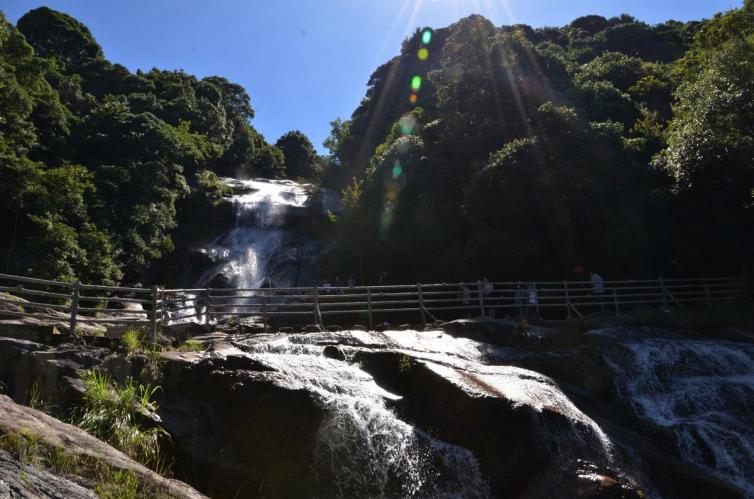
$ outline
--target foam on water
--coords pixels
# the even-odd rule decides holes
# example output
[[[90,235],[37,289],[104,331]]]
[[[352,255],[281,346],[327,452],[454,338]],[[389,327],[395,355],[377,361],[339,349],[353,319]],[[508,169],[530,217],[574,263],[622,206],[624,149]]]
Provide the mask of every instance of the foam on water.
[[[372,377],[356,365],[323,357],[324,346],[306,340],[317,335],[271,337],[268,341],[247,344],[247,354],[276,370],[289,388],[304,389],[318,397],[325,409],[325,417],[318,432],[315,453],[318,463],[317,471],[324,494],[339,497],[436,497],[440,495],[462,497],[488,497],[489,490],[481,475],[475,456],[468,450],[439,441],[398,418],[385,402],[401,398],[378,386]]]
[[[730,481],[745,490],[748,496],[754,497],[754,345],[728,342],[655,338],[648,338],[623,342],[630,354],[630,359],[610,359],[611,366],[619,375],[619,389],[640,416],[674,430],[679,452],[685,460],[704,466],[720,477]]]
[[[598,425],[575,406],[552,380],[535,372],[510,366],[492,366],[484,364],[487,346],[468,339],[452,337],[441,331],[387,331],[382,333],[359,331],[345,331],[286,335],[252,335],[238,341],[247,354],[278,371],[275,379],[294,389],[303,389],[316,395],[323,405],[326,415],[317,434],[315,455],[319,464],[318,473],[325,494],[337,497],[486,497],[490,494],[473,453],[466,449],[440,441],[398,418],[388,405],[400,397],[383,389],[357,364],[324,358],[325,346],[336,344],[347,354],[360,348],[383,349],[404,352],[475,397],[504,397],[518,405],[526,405],[537,411],[551,410],[560,414],[573,426],[570,430],[553,435],[553,443],[571,445],[582,436],[583,449],[595,449],[609,460],[610,441]],[[567,438],[569,442],[555,442],[559,436]]]

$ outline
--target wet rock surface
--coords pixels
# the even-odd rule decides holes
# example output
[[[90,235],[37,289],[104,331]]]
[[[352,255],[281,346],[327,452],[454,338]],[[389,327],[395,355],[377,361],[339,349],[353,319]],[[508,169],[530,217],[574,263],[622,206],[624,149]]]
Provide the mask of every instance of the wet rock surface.
[[[116,470],[126,470],[136,475],[139,480],[149,484],[149,488],[170,497],[193,498],[199,499],[205,497],[183,482],[164,478],[77,427],[65,423],[39,411],[16,404],[9,397],[0,395],[0,435],[25,433],[34,437],[39,443],[56,448],[70,455],[85,457],[103,463]],[[7,497],[96,497],[68,480],[17,462],[6,453],[0,452],[0,494],[4,486],[11,491]],[[24,480],[24,472],[31,480]]]
[[[441,497],[454,494],[459,497],[741,497],[743,493],[728,481],[713,476],[713,469],[682,455],[673,428],[660,426],[628,400],[615,364],[627,369],[637,358],[625,342],[642,341],[643,336],[567,333],[548,326],[484,320],[452,322],[434,330],[324,331],[314,328],[303,334],[264,333],[258,328],[225,327],[225,331],[193,336],[203,346],[199,352],[162,352],[158,379],[146,368],[147,358],[141,355],[119,356],[98,347],[65,345],[56,348],[20,340],[0,339],[0,380],[10,380],[16,395],[24,393],[16,378],[41,370],[52,383],[43,383],[45,393],[76,391],[77,371],[99,364],[121,382],[129,376],[161,385],[159,414],[171,437],[170,457],[176,475],[212,497]],[[185,327],[181,338],[204,332],[204,328]]]
[[[64,477],[57,476],[41,468],[24,464],[15,459],[6,451],[0,450],[0,498],[26,499],[47,498],[98,499],[98,495],[82,486]]]

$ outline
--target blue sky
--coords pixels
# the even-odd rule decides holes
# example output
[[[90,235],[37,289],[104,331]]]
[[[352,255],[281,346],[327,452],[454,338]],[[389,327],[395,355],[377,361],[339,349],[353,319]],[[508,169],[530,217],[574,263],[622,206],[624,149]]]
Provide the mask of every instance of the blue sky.
[[[263,0],[0,0],[0,8],[13,23],[28,10],[44,5],[71,14],[89,27],[111,61],[120,63],[131,69],[182,69],[197,76],[220,75],[244,86],[250,94],[256,114],[254,125],[271,143],[288,130],[298,129],[307,134],[318,149],[329,132],[329,121],[337,117],[348,118],[363,97],[368,79],[376,67],[398,53],[401,41],[419,26],[443,27],[471,13],[480,13],[499,25],[517,22],[538,26],[561,26],[582,15],[599,14],[607,17],[627,13],[652,24],[670,19],[680,20],[699,19],[742,5],[740,0]]]

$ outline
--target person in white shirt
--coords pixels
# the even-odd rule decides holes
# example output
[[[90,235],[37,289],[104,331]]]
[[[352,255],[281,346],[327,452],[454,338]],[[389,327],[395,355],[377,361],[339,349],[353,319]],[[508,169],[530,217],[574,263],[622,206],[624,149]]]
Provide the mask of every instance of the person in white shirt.
[[[590,272],[590,280],[592,284],[592,293],[596,295],[600,295],[604,294],[605,290],[604,284],[604,280],[602,276],[594,272]]]

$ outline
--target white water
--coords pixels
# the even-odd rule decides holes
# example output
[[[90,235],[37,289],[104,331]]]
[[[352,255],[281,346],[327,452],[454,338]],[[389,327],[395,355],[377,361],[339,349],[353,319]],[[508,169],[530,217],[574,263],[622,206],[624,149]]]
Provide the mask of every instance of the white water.
[[[383,333],[390,338],[391,344],[415,357],[427,360],[426,366],[441,376],[452,381],[472,396],[502,396],[511,401],[517,406],[528,406],[540,412],[544,410],[554,410],[565,416],[572,424],[569,437],[579,435],[585,447],[598,446],[607,462],[612,459],[612,446],[609,438],[595,422],[575,406],[550,378],[534,371],[507,365],[485,365],[484,358],[495,357],[494,347],[464,338],[454,338],[442,332],[434,331],[387,331]]]
[[[624,345],[631,354],[629,362],[612,359],[611,363],[620,376],[619,389],[640,416],[674,430],[679,452],[685,460],[704,466],[718,476],[742,488],[749,497],[754,497],[754,345],[742,343],[656,338],[626,341]]]
[[[573,435],[585,434],[585,448],[601,447],[607,453],[609,441],[597,424],[577,409],[549,378],[528,370],[505,366],[489,366],[483,364],[487,346],[467,339],[456,339],[442,332],[390,331],[383,333],[354,331],[349,332],[290,335],[255,335],[239,342],[248,355],[277,371],[276,380],[293,389],[304,389],[318,398],[326,409],[326,416],[318,432],[315,451],[319,480],[326,495],[334,497],[488,497],[491,493],[480,472],[477,460],[471,451],[438,440],[398,418],[389,407],[389,401],[401,398],[379,387],[374,379],[357,364],[326,358],[323,354],[326,345],[337,344],[348,355],[362,348],[390,348],[405,353],[469,392],[472,397],[506,397],[518,404],[530,406],[538,411],[553,410],[566,416],[575,425]]]
[[[399,419],[386,405],[386,401],[401,398],[379,387],[371,376],[356,365],[323,357],[324,345],[317,344],[318,335],[291,335],[249,344],[249,352],[254,358],[275,369],[285,380],[286,386],[293,389],[304,389],[318,397],[326,411],[326,416],[318,432],[315,451],[319,481],[326,492],[337,497],[430,497],[439,495],[461,497],[488,497],[489,491],[480,473],[476,459],[470,451],[437,440]]]
[[[220,271],[228,277],[233,287],[246,288],[259,288],[267,277],[277,286],[291,286],[295,278],[295,268],[300,257],[295,236],[284,229],[285,215],[290,208],[303,208],[309,200],[311,187],[286,180],[239,180],[224,178],[224,182],[242,192],[232,197],[236,212],[236,220],[234,228],[214,241],[209,251],[210,255],[219,256],[224,262],[205,272],[196,285],[204,288]],[[305,241],[299,240],[302,247]]]

